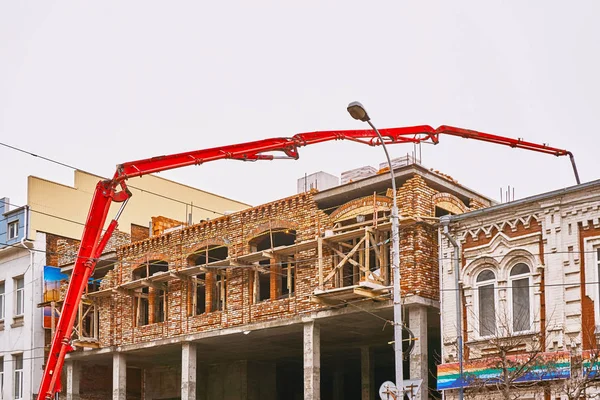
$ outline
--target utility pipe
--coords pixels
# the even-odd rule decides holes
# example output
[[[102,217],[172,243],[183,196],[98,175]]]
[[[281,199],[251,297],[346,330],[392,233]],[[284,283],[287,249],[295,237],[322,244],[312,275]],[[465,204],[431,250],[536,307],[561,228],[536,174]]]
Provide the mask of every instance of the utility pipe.
[[[460,260],[459,245],[449,233],[450,215],[440,217],[440,223],[443,228],[442,234],[450,241],[454,249],[453,255],[455,280],[456,304],[456,319],[457,341],[459,368],[459,381],[460,383],[458,400],[464,400],[463,362],[463,347],[462,324],[462,312],[460,284]]]

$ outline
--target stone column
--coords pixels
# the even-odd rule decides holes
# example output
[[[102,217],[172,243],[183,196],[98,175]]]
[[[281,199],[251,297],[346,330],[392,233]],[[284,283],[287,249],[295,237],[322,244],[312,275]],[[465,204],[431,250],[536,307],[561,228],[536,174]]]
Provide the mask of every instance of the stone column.
[[[409,327],[415,336],[414,348],[410,356],[410,379],[422,379],[421,388],[416,400],[428,400],[428,361],[427,312],[427,307],[419,305],[409,308]]]
[[[304,324],[304,393],[304,400],[320,400],[320,331],[319,327],[313,320]]]
[[[124,354],[120,353],[113,353],[113,400],[126,400],[126,359]]]
[[[197,359],[196,344],[187,342],[189,343],[183,343],[182,348],[182,358],[181,387],[181,400],[196,400],[196,376],[197,364],[196,366]]]
[[[362,346],[361,349],[361,400],[375,400],[375,390],[378,389],[374,387],[374,362],[372,352],[368,346]]]
[[[72,360],[67,360],[65,363],[67,377],[66,400],[80,400],[80,386],[81,368],[80,364],[76,361]]]

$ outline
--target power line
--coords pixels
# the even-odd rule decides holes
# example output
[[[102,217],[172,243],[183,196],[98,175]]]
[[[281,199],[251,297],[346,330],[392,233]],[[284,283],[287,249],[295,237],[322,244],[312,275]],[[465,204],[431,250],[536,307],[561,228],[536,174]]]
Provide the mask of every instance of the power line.
[[[47,157],[41,156],[23,149],[4,143],[0,142],[0,145],[4,146],[13,150],[27,154],[61,166],[75,170],[78,170],[91,175],[98,176],[103,179],[109,179],[97,174],[91,173],[73,166]],[[128,185],[128,187],[144,192],[182,204],[195,208],[214,213],[220,215],[226,215],[218,211],[195,205],[192,203],[188,203],[181,200],[177,199],[158,193],[146,189],[142,189],[132,185]]]

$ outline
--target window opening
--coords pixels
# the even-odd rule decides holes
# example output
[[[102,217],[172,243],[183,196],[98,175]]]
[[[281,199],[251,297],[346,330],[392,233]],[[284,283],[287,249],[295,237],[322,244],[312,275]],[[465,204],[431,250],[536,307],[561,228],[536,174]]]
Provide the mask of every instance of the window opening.
[[[212,304],[211,311],[221,311],[225,309],[226,291],[226,283],[227,279],[225,270],[220,270],[222,271],[215,272],[216,279],[213,288]]]
[[[478,274],[476,281],[477,282],[478,304],[479,332],[480,336],[488,336],[496,334],[495,294],[495,274],[490,270],[485,270]]]
[[[4,357],[0,357],[0,399],[4,399],[3,392],[4,394]]]
[[[282,262],[278,259],[271,259],[269,260],[261,260],[258,267],[255,271],[253,279],[254,291],[254,302],[257,302],[289,296],[294,293],[295,275],[295,269],[291,262]],[[250,245],[253,251],[257,251],[266,250],[282,246],[288,246],[294,244],[296,240],[296,231],[288,229],[274,229],[262,233],[251,241]]]
[[[512,323],[514,332],[527,331],[531,329],[530,276],[530,268],[526,264],[520,263],[514,266],[511,270],[510,275],[512,294]]]
[[[13,356],[14,370],[14,399],[23,399],[23,354],[18,354]]]
[[[295,265],[291,262],[287,262],[282,265],[282,297],[288,297],[294,294],[295,290]]]
[[[135,290],[134,304],[136,325],[141,326],[165,321],[166,315],[166,304],[167,298],[165,290],[148,287],[144,287]],[[133,280],[137,280],[147,278],[159,273],[168,271],[168,265],[167,261],[156,260],[150,261],[134,270],[132,276]]]
[[[194,311],[194,315],[198,315],[203,314],[206,310],[206,286],[205,288],[206,280],[206,273],[202,273],[192,278],[192,284],[195,289],[191,292],[192,298],[192,310]]]
[[[226,271],[215,268],[209,267],[206,272],[201,273],[192,278],[191,287],[188,300],[190,315],[199,315],[208,312],[219,311],[225,309],[226,287]],[[200,266],[213,262],[227,259],[228,255],[228,247],[221,245],[212,245],[199,250],[190,256],[188,259],[189,264]]]
[[[436,206],[435,207],[435,217],[439,217],[447,215],[455,215],[455,214],[443,208]]]
[[[0,320],[4,320],[5,316],[5,282],[0,282]]]
[[[16,296],[15,312],[15,316],[22,316],[24,313],[24,277],[19,277],[21,278],[15,278]]]
[[[8,224],[8,238],[9,240],[18,238],[19,232],[19,221],[14,221],[9,223]]]

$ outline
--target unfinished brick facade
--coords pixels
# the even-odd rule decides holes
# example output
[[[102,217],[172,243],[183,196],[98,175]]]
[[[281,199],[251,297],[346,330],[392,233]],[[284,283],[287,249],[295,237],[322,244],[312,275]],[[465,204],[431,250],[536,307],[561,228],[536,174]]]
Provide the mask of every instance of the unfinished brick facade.
[[[129,292],[115,293],[97,300],[100,311],[100,343],[101,347],[131,344],[186,334],[305,314],[324,307],[311,301],[312,294],[319,285],[317,273],[317,248],[298,251],[294,256],[296,268],[294,296],[278,299],[277,285],[271,284],[270,301],[253,302],[253,277],[252,268],[241,266],[226,269],[226,310],[190,316],[190,292],[189,279],[174,279],[167,282],[167,314],[164,322],[137,326],[134,319],[134,299]],[[167,262],[169,271],[175,274],[181,269],[190,267],[189,257],[207,246],[227,245],[229,258],[234,259],[252,253],[251,240],[266,232],[285,230],[296,231],[296,244],[314,239],[333,226],[330,216],[318,208],[311,193],[304,193],[195,225],[127,245],[118,249],[118,265],[102,285],[101,289],[105,290],[133,281],[133,271],[145,263],[157,260]],[[422,220],[416,221],[401,228],[401,242],[402,295],[416,295],[433,300],[439,300],[437,264],[437,231],[431,224]],[[401,216],[435,217],[434,198],[439,192],[429,187],[421,176],[415,175],[398,189],[398,202]],[[154,232],[182,225],[178,222],[155,217],[152,224]],[[323,255],[323,271],[326,275],[333,269],[332,252],[325,249]],[[325,284],[324,290],[335,288],[332,280]],[[275,260],[273,279],[280,273]],[[213,273],[207,274],[208,286]],[[211,304],[209,293],[206,303]],[[459,207],[468,208],[463,203]]]
[[[390,231],[389,212],[393,194],[387,180],[374,193],[345,191],[344,187],[320,193],[314,191],[296,195],[191,226],[158,217],[152,220],[152,236],[118,247],[116,266],[104,276],[98,292],[88,294],[99,310],[99,352],[114,348],[133,348],[201,334],[251,326],[298,324],[304,319],[328,310],[332,315],[359,314],[360,323],[369,329],[372,324],[360,317],[360,308],[346,307],[354,303],[371,304],[383,313],[391,312]],[[426,317],[429,309],[434,313],[439,300],[437,215],[476,209],[490,203],[465,190],[446,177],[411,167],[401,180],[396,194],[400,213],[401,286],[403,298]],[[422,361],[427,364],[427,351],[424,343]],[[94,350],[80,355],[93,358]],[[142,237],[144,232],[132,234],[132,239]],[[218,282],[224,293],[213,289]]]
[[[100,346],[122,345],[212,329],[222,328],[275,318],[279,318],[312,311],[320,306],[310,302],[310,296],[317,285],[317,279],[314,270],[316,250],[300,251],[296,256],[297,274],[295,291],[297,296],[254,304],[251,300],[251,275],[248,268],[240,267],[227,269],[227,310],[188,317],[188,287],[185,280],[175,280],[168,282],[168,309],[166,322],[143,326],[135,326],[133,318],[133,298],[126,294],[115,294],[110,298],[99,300],[100,312]],[[118,285],[132,281],[132,273],[139,265],[152,260],[168,261],[169,271],[175,272],[189,266],[188,258],[198,250],[210,245],[224,245],[223,237],[229,241],[229,257],[234,258],[250,253],[250,240],[268,230],[295,229],[298,242],[313,239],[318,233],[317,226],[328,226],[328,216],[317,208],[311,198],[312,194],[302,194],[244,211],[125,246],[118,250],[119,264],[114,273],[117,277],[113,284]],[[331,268],[330,263],[325,268]]]

